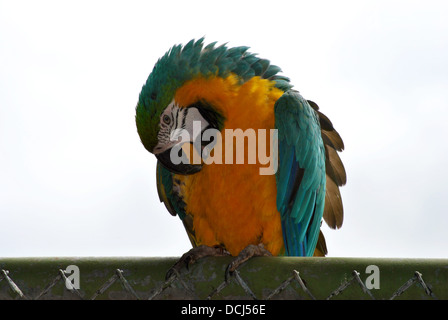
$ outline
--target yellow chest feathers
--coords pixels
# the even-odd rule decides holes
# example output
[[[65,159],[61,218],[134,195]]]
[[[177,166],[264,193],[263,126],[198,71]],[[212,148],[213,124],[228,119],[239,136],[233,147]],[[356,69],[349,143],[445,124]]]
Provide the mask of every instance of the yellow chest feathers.
[[[237,164],[234,157],[232,163],[225,161],[205,165],[199,173],[187,176],[175,175],[186,206],[187,215],[192,216],[196,244],[217,245],[224,245],[232,255],[236,255],[245,247],[250,244],[264,243],[266,248],[274,254],[278,254],[283,249],[283,241],[279,213],[276,207],[276,186],[275,175],[260,175],[260,167],[266,167],[257,156],[254,164],[248,164],[249,144],[244,143],[244,164]],[[192,79],[176,92],[175,101],[181,106],[187,106],[199,100],[204,100],[215,108],[225,119],[222,137],[223,154],[232,142],[225,138],[224,130],[231,129],[252,130],[257,133],[259,129],[267,130],[266,151],[270,148],[269,130],[274,128],[274,103],[284,93],[275,87],[272,81],[256,77],[240,85],[236,76],[232,75],[226,78],[213,77]],[[233,156],[237,154],[237,145],[233,145]]]

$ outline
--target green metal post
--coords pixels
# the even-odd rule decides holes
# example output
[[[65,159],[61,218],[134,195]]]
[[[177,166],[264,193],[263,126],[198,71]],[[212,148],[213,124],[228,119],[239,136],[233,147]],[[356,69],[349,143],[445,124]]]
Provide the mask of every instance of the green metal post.
[[[176,262],[177,258],[114,257],[107,258],[76,257],[62,258],[0,258],[0,299],[183,299],[432,299],[448,299],[448,259],[400,259],[378,258],[313,258],[291,257],[264,257],[254,258],[245,263],[226,283],[224,279],[226,266],[231,261],[231,257],[206,258],[199,260],[196,264],[167,280],[165,278],[166,271]],[[76,289],[76,279],[80,284]]]

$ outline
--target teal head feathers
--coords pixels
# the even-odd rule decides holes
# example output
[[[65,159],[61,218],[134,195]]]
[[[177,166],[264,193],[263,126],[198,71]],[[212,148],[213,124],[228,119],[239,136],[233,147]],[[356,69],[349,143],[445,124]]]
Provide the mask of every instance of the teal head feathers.
[[[163,113],[173,100],[176,90],[182,86],[185,82],[198,76],[213,76],[225,77],[232,73],[237,75],[242,83],[256,76],[276,81],[276,86],[284,90],[291,88],[288,78],[278,75],[280,68],[270,64],[269,60],[259,58],[254,54],[247,52],[249,48],[244,46],[229,48],[224,45],[216,46],[216,42],[203,46],[203,38],[196,41],[192,40],[184,46],[180,45],[173,46],[163,57],[158,60],[141,91],[136,109],[136,125],[141,141],[147,150],[154,153],[154,149],[158,143],[160,129],[163,124]]]

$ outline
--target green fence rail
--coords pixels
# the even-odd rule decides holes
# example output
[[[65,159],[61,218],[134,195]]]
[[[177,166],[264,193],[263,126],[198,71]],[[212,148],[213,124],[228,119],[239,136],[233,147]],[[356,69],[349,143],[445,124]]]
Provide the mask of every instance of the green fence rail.
[[[216,300],[251,299],[273,300],[278,299],[443,299],[448,299],[448,259],[399,259],[377,258],[312,258],[290,257],[263,257],[253,258],[243,265],[225,282],[225,269],[232,258],[226,257],[200,259],[197,263],[166,280],[165,273],[176,262],[177,258],[114,257],[108,258],[76,257],[78,258],[63,257],[65,258],[0,258],[0,300],[27,299],[31,300],[66,299],[107,300],[114,299],[207,299]]]

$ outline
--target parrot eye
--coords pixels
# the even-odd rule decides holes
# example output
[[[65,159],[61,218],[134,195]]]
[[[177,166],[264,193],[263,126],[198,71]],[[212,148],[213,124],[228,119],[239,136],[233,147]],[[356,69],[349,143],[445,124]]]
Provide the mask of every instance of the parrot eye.
[[[164,115],[162,119],[165,124],[169,125],[171,123],[171,119],[168,115]]]

